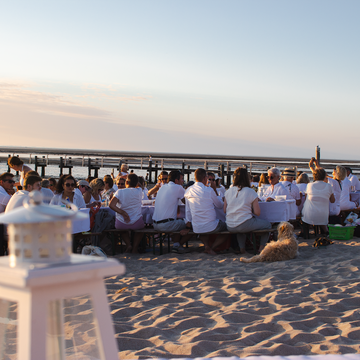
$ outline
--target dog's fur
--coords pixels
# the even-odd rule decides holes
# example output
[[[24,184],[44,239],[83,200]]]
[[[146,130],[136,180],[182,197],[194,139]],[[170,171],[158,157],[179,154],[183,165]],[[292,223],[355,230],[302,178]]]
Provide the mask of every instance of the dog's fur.
[[[251,258],[240,258],[240,261],[248,263],[255,262],[271,262],[288,260],[292,259],[296,257],[298,253],[298,243],[293,233],[294,229],[293,225],[287,222],[281,222],[278,226],[278,240],[268,243],[259,255],[257,255]]]

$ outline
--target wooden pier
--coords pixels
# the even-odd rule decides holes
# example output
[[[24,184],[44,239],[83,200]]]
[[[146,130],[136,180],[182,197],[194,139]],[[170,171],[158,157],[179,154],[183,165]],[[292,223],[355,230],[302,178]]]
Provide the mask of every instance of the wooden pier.
[[[9,156],[18,156],[27,164],[33,165],[42,177],[46,177],[46,166],[51,165],[59,167],[59,177],[64,173],[71,173],[74,167],[88,167],[88,175],[97,177],[99,168],[107,168],[120,170],[121,165],[125,162],[131,170],[145,170],[149,175],[149,182],[155,182],[160,171],[165,170],[170,171],[176,169],[181,170],[189,181],[191,175],[197,168],[201,167],[218,174],[223,180],[224,184],[229,185],[234,171],[238,166],[246,166],[251,174],[259,174],[265,172],[270,167],[276,166],[281,169],[293,166],[296,170],[309,172],[308,163],[310,159],[306,158],[253,157],[216,155],[200,155],[181,153],[128,152],[120,151],[104,151],[68,149],[14,147],[0,147],[0,162],[6,163]],[[360,161],[327,159],[321,159],[321,164],[330,174],[336,165],[351,166],[354,174],[360,176]],[[320,149],[316,149],[314,156],[320,159]]]

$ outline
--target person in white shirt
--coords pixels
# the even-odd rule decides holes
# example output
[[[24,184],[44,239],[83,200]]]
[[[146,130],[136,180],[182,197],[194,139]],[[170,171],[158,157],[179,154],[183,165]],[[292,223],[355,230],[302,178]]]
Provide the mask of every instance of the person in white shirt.
[[[13,179],[14,175],[8,172],[6,172],[0,175],[0,213],[3,213],[11,198],[11,195],[8,193],[13,189],[15,182]]]
[[[150,189],[148,193],[148,197],[151,198],[151,196],[155,197],[157,194],[157,193],[162,186],[168,182],[168,172],[164,170],[164,171],[161,172],[158,177],[158,181],[156,185],[151,189]]]
[[[76,185],[76,181],[71,174],[61,177],[57,183],[56,193],[50,203],[52,205],[61,205],[67,202],[67,201],[74,204],[79,208],[85,208],[86,206],[85,202],[80,190],[75,189]]]
[[[238,167],[234,172],[233,186],[225,193],[224,210],[226,213],[226,223],[228,231],[237,234],[237,239],[241,253],[245,253],[246,233],[256,230],[269,229],[271,228],[271,224],[269,221],[255,217],[260,215],[260,206],[259,206],[257,193],[250,187],[249,175],[246,168],[242,168]],[[259,251],[261,252],[265,246],[269,236],[266,233],[261,236],[260,246]]]
[[[102,199],[108,200],[112,200],[111,199],[116,191],[113,187],[114,186],[114,182],[111,176],[112,175],[105,175],[103,179],[104,185],[104,190],[101,195]]]
[[[184,197],[185,191],[183,187],[184,177],[182,173],[178,170],[174,170],[169,173],[168,178],[169,179],[168,183],[162,186],[158,192],[156,197],[155,208],[153,216],[154,229],[161,232],[178,232],[187,228],[184,219],[178,219],[177,216],[179,201],[184,201]],[[173,246],[172,252],[182,253],[186,252],[182,245],[189,240],[190,236],[186,236],[182,238],[180,234],[172,234]],[[190,226],[187,227],[190,231]]]
[[[0,175],[0,213],[4,212],[11,198],[11,196],[8,192],[12,192],[15,182],[13,179],[14,175],[8,172],[6,172]],[[0,224],[0,256],[4,256],[7,249],[7,244],[5,240],[5,226],[2,224]]]
[[[336,166],[335,170],[333,171],[333,175],[334,179],[339,180],[341,181],[340,186],[341,188],[340,207],[341,210],[349,210],[354,209],[358,207],[358,203],[350,201],[350,196],[351,184],[347,177],[346,169],[342,166]]]
[[[143,195],[143,200],[149,200],[148,195],[148,190],[145,185],[145,181],[143,176],[138,176],[139,181],[138,186],[139,187],[142,189]]]
[[[24,181],[26,176],[29,171],[33,171],[32,170],[29,166],[25,165],[23,161],[18,157],[17,156],[13,156],[8,158],[8,166],[12,169],[19,172],[20,174],[20,176],[19,183],[14,184],[17,185],[24,186]]]
[[[126,245],[126,252],[138,253],[138,247],[143,235],[142,233],[135,233],[133,247],[131,244],[129,233],[130,230],[137,230],[145,227],[141,210],[142,200],[142,188],[137,188],[138,182],[138,176],[135,174],[128,174],[126,181],[126,189],[119,189],[114,195],[109,205],[109,206],[116,214],[115,228],[121,230],[125,230],[121,233]]]
[[[351,184],[351,186],[355,188],[355,191],[359,191],[360,189],[360,182],[357,176],[356,176],[352,174],[352,169],[350,167],[346,167],[347,175],[348,178]]]
[[[46,179],[43,179],[41,183],[41,191],[43,198],[43,202],[47,204],[50,204],[51,201],[54,195],[54,194],[50,188],[50,181]]]
[[[222,178],[220,177],[216,174],[213,176],[215,177],[216,187],[218,194],[221,195],[222,198],[224,198],[224,195],[226,191],[226,189],[221,183]],[[209,176],[209,173],[208,174]]]
[[[198,168],[195,172],[195,184],[187,189],[185,193],[186,205],[185,209],[186,213],[186,222],[192,222],[193,231],[198,234],[203,234],[200,238],[205,246],[205,252],[209,254],[216,255],[214,249],[227,239],[225,235],[219,235],[211,246],[209,247],[208,234],[217,233],[227,230],[226,223],[217,218],[215,208],[223,209],[223,202],[221,197],[217,194],[215,181],[212,182],[210,187],[206,186],[208,182],[208,177],[206,172],[204,169]]]
[[[289,191],[279,182],[280,180],[280,171],[278,168],[274,167],[268,170],[268,179],[271,186],[267,188],[267,189],[264,194],[261,198],[262,201],[273,201],[275,200],[275,196],[282,195],[286,195],[286,198],[289,199],[291,198]]]
[[[298,177],[296,181],[296,184],[300,192],[301,192],[305,193],[307,185],[310,181],[309,176],[305,173],[301,173]]]
[[[299,189],[296,184],[292,183],[295,177],[295,170],[294,170],[290,168],[285,168],[282,174],[284,180],[280,182],[283,184],[285,188],[287,188],[290,194],[290,197],[296,200],[296,204],[298,207],[301,203],[301,195]]]
[[[306,194],[306,198],[302,212],[302,219],[303,223],[313,225],[319,225],[324,235],[327,231],[327,227],[329,215],[329,201],[334,204],[335,199],[331,185],[326,182],[326,173],[324,169],[320,168],[316,168],[313,172],[314,182],[307,185]]]
[[[339,217],[340,211],[341,188],[341,182],[335,179],[333,179],[329,177],[327,177],[327,182],[332,186],[333,192],[335,198],[335,202],[333,203],[330,202],[329,209],[329,223],[334,224],[340,223],[341,221],[341,217]]]
[[[24,184],[24,189],[26,190],[20,190],[15,193],[11,198],[6,208],[5,213],[7,213],[11,211],[16,208],[23,206],[24,201],[30,200],[29,193],[34,190],[41,191],[41,181],[42,181],[41,177],[40,177],[36,175],[28,175],[25,177]]]

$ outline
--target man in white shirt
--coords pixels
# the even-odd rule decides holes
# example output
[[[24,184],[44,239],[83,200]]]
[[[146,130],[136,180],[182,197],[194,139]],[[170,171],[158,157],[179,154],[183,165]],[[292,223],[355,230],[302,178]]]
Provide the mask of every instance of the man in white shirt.
[[[0,175],[0,213],[4,212],[11,198],[11,195],[9,194],[13,189],[15,182],[13,179],[14,175],[8,172],[7,172]],[[5,251],[7,247],[7,245],[5,241],[5,228],[3,224],[0,224],[0,256],[1,256],[5,255]]]
[[[286,198],[289,199],[291,198],[289,191],[279,182],[280,178],[280,171],[278,168],[274,167],[268,170],[268,176],[269,182],[271,186],[267,188],[267,189],[264,194],[260,199],[263,201],[273,201],[275,200],[275,196],[282,195],[286,195]]]
[[[154,229],[161,232],[178,232],[187,228],[184,219],[178,219],[177,216],[179,201],[184,201],[184,197],[185,191],[182,185],[184,184],[183,174],[177,170],[169,172],[168,179],[168,183],[162,186],[157,193],[153,217]],[[173,243],[173,247],[172,251],[178,253],[184,253],[185,251],[182,245],[187,242],[190,236],[186,236],[181,239],[181,234],[172,234]],[[192,227],[188,227],[189,230]]]
[[[348,178],[350,182],[352,187],[354,186],[355,187],[355,191],[359,191],[360,189],[360,182],[357,176],[353,175],[352,173],[352,169],[350,167],[346,167],[347,175]]]
[[[24,184],[24,189],[26,190],[20,190],[15,193],[12,197],[7,206],[5,211],[6,213],[16,208],[23,206],[23,202],[28,199],[29,199],[29,193],[34,190],[41,191],[41,184],[42,178],[36,175],[32,175],[25,177]]]
[[[43,179],[41,183],[41,191],[43,198],[43,202],[47,204],[50,204],[51,201],[54,195],[54,194],[50,188],[50,181],[46,179]]]
[[[296,200],[296,204],[298,207],[301,203],[301,197],[299,189],[296,184],[292,183],[295,177],[295,170],[290,168],[285,168],[285,169],[282,174],[284,181],[281,181],[285,188],[287,188],[290,194],[291,198],[295,199]]]
[[[185,194],[186,204],[186,221],[192,223],[193,231],[198,234],[202,234],[201,239],[205,246],[205,252],[209,254],[215,254],[214,249],[220,245],[227,237],[223,235],[218,236],[210,248],[208,238],[208,234],[217,233],[227,230],[226,223],[217,218],[215,208],[223,208],[223,199],[217,194],[215,181],[212,182],[210,187],[206,186],[208,182],[208,177],[206,171],[200,168],[195,171],[195,184],[186,190]]]
[[[4,212],[7,205],[11,198],[11,195],[8,193],[13,189],[15,182],[13,179],[14,175],[8,172],[7,172],[0,175],[0,213]]]

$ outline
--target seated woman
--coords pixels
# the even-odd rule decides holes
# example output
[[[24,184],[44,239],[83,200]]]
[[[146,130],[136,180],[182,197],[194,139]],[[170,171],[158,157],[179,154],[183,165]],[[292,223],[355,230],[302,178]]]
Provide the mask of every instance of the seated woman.
[[[322,233],[326,233],[329,215],[329,201],[334,204],[335,200],[333,192],[332,186],[326,182],[326,174],[325,170],[321,168],[318,168],[313,171],[314,182],[307,185],[306,192],[306,199],[302,211],[302,219],[303,223],[313,225],[318,225],[321,227]]]
[[[48,178],[48,179],[50,183],[50,187],[49,187],[52,192],[55,193],[56,187],[57,182],[55,178],[52,177]]]
[[[296,181],[297,186],[298,186],[300,192],[305,193],[307,185],[310,181],[308,175],[305,173],[301,173],[298,177]]]
[[[54,205],[61,205],[65,202],[68,201],[74,204],[79,208],[85,208],[86,206],[83,197],[77,192],[75,192],[76,181],[71,175],[61,176],[57,184],[56,193],[49,204]]]
[[[105,185],[102,179],[96,178],[89,183],[89,185],[91,189],[91,194],[90,192],[86,192],[83,196],[86,204],[92,204],[92,206],[96,205],[100,205],[101,206],[102,199],[100,194],[104,191]]]
[[[135,233],[133,246],[132,248],[129,233],[130,230],[137,230],[145,227],[141,210],[142,200],[142,188],[137,188],[138,182],[138,176],[135,174],[128,174],[126,181],[126,189],[119,189],[114,195],[109,205],[110,208],[116,212],[115,229],[125,230],[122,235],[126,245],[126,252],[138,253],[138,245],[139,245],[143,235],[142,233]]]
[[[101,195],[102,199],[106,199],[111,200],[115,192],[116,192],[114,188],[113,189],[114,182],[111,176],[112,175],[105,175],[103,179],[104,185],[104,190]]]
[[[260,206],[259,206],[257,193],[250,187],[249,174],[245,168],[237,168],[234,172],[233,186],[226,191],[224,203],[224,212],[226,212],[226,223],[228,231],[237,234],[237,239],[241,253],[245,253],[245,249],[246,233],[251,231],[271,228],[271,224],[266,220],[255,217],[260,215]],[[263,234],[261,238],[259,251],[261,252],[265,246],[268,239],[268,234]]]
[[[18,157],[15,156],[8,158],[8,166],[12,169],[16,171],[20,172],[20,179],[18,183],[15,183],[15,187],[17,185],[24,186],[24,180],[27,173],[32,170],[29,166],[23,164],[25,163]]]
[[[219,195],[223,198],[226,191],[226,189],[221,183],[222,178],[220,177],[217,174],[215,175],[216,189]]]
[[[258,184],[258,187],[261,187],[263,184],[268,185],[269,183],[269,182],[268,178],[267,173],[262,173],[264,174],[261,174]]]
[[[148,195],[148,190],[145,185],[145,181],[143,176],[138,176],[139,184],[138,182],[138,187],[142,189],[143,194],[143,198],[141,199],[145,200],[149,200]]]
[[[335,170],[333,171],[333,175],[334,179],[340,181],[341,192],[340,199],[340,210],[349,210],[354,209],[358,207],[358,204],[354,202],[350,201],[350,197],[351,183],[348,179],[347,177],[347,173],[345,167],[341,166],[336,166]]]

